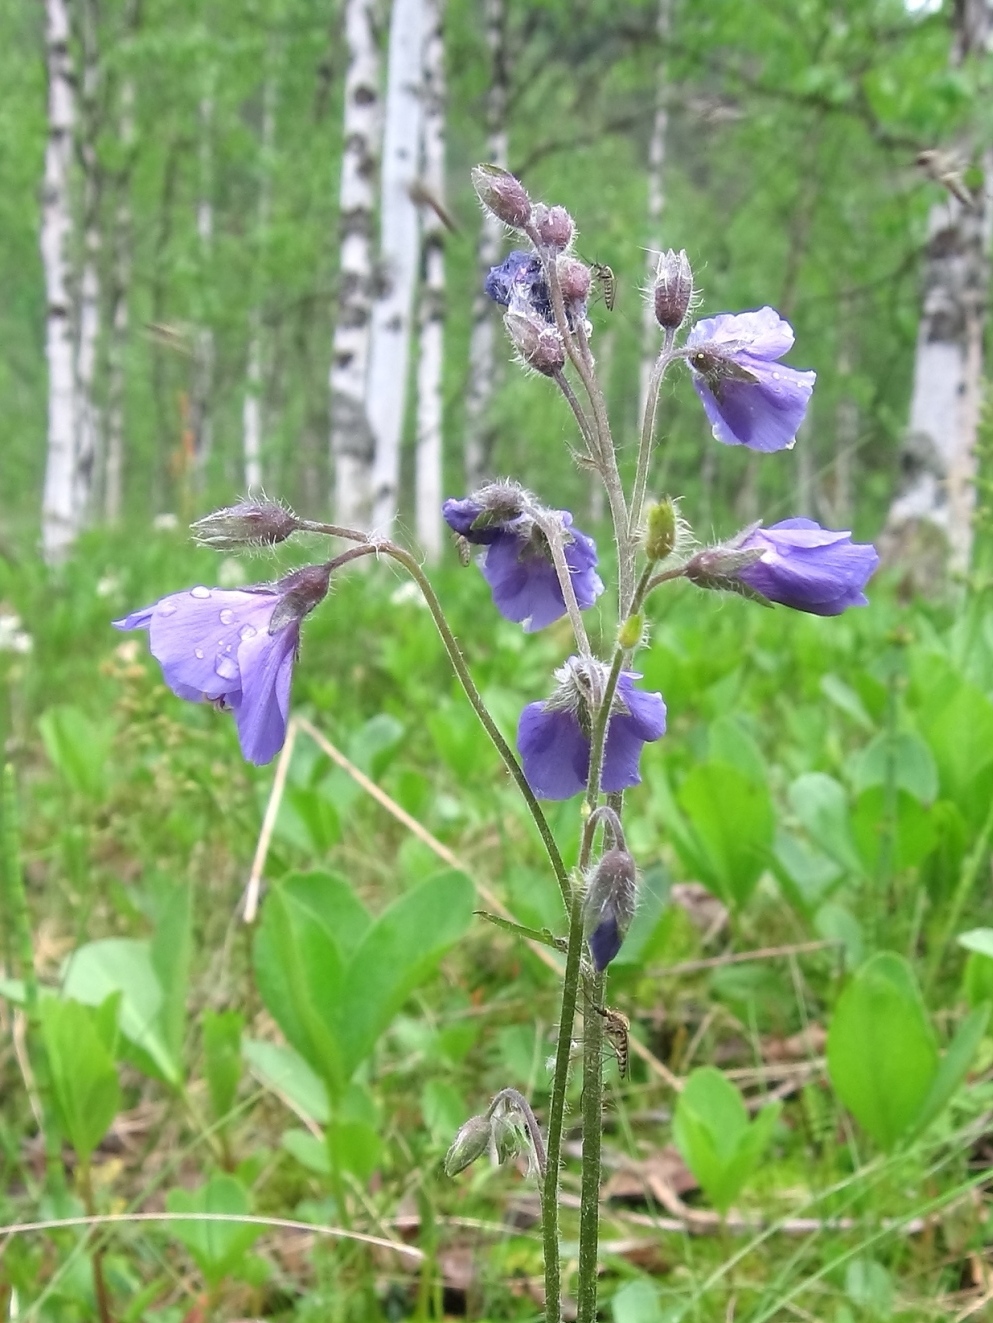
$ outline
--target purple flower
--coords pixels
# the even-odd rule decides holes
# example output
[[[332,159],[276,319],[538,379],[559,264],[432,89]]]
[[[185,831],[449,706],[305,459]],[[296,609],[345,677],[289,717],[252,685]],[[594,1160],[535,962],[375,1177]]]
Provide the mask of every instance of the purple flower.
[[[445,500],[442,514],[454,531],[469,542],[486,547],[480,559],[481,572],[491,588],[494,603],[505,618],[522,624],[526,632],[538,631],[566,614],[565,602],[546,537],[540,525],[546,520],[559,521],[563,530],[564,554],[580,609],[590,608],[604,588],[596,571],[597,557],[595,542],[573,526],[570,512],[542,510],[528,493],[510,483],[492,483],[467,498]]]
[[[825,530],[814,521],[804,518],[793,518],[768,527],[751,530],[735,544],[738,551],[761,550],[761,558],[736,570],[736,577],[769,600],[802,611],[822,616],[835,616],[851,606],[867,605],[864,587],[878,565],[878,556],[872,544],[853,544],[850,532]]]
[[[686,340],[686,358],[693,373],[693,384],[703,404],[716,439],[728,445],[744,445],[755,450],[769,452],[791,447],[805,415],[816,377],[813,371],[800,371],[781,365],[778,360],[790,349],[794,341],[793,329],[770,307],[739,314],[723,314],[696,323]]]
[[[560,684],[550,699],[529,704],[521,714],[516,737],[526,779],[537,796],[547,799],[567,799],[588,785],[593,693],[605,684],[608,669],[601,663],[573,657],[555,674]],[[607,731],[600,787],[606,792],[618,792],[640,783],[639,762],[644,743],[660,738],[666,727],[666,707],[660,693],[644,693],[633,687],[640,674],[626,671],[620,675]]]
[[[221,710],[234,712],[242,751],[247,760],[260,765],[271,761],[285,740],[293,664],[297,654],[301,619],[327,595],[329,567],[320,564],[295,571],[273,585],[234,590],[200,587],[169,595],[113,624],[120,630],[148,628],[151,652],[162,667],[164,680],[177,696],[194,702],[211,701]]]
[[[491,268],[484,282],[484,292],[500,306],[510,307],[512,303],[522,311],[531,311],[550,324],[555,323],[549,295],[540,260],[534,254],[515,249],[501,264]]]
[[[636,869],[634,860],[625,849],[615,847],[606,851],[589,877],[583,908],[584,929],[596,970],[601,973],[618,954],[633,918],[637,897]]]

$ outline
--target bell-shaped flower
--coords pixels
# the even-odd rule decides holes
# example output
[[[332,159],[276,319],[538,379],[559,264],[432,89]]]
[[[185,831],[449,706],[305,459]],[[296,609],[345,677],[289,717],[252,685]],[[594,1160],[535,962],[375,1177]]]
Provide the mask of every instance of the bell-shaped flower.
[[[698,322],[687,337],[684,353],[692,372],[693,384],[703,404],[716,439],[728,445],[744,445],[756,451],[771,452],[791,447],[806,413],[816,378],[814,371],[800,371],[783,365],[778,361],[793,346],[794,334],[790,325],[768,306],[740,314],[723,314]]]
[[[523,312],[531,311],[546,323],[555,323],[548,289],[540,259],[533,253],[515,249],[499,264],[491,268],[484,282],[484,291],[493,301],[506,308],[514,307]]]
[[[556,672],[557,688],[549,699],[527,705],[518,722],[517,743],[526,779],[537,797],[553,800],[567,799],[588,785],[593,717],[599,696],[604,690],[609,669],[601,662],[573,656]],[[634,682],[642,677],[636,672],[621,671],[607,726],[600,788],[607,793],[620,792],[640,782],[639,762],[644,744],[662,737],[666,729],[666,707],[660,693],[636,690]]]
[[[200,586],[167,596],[113,624],[120,630],[148,629],[151,653],[161,665],[165,681],[177,696],[194,702],[209,701],[234,715],[245,759],[259,765],[271,761],[285,740],[293,666],[299,645],[300,621],[328,594],[329,566],[315,565],[296,570],[274,584],[233,590]]]
[[[566,614],[565,600],[543,525],[552,520],[560,525],[565,560],[580,610],[591,607],[604,588],[596,569],[597,557],[595,542],[573,526],[570,512],[543,510],[529,493],[511,483],[490,483],[468,498],[445,500],[442,514],[451,528],[467,542],[485,547],[479,562],[484,577],[491,588],[494,604],[505,618],[522,624],[526,632],[536,632]]]
[[[739,543],[740,551],[761,550],[761,557],[736,572],[743,582],[769,600],[805,612],[822,616],[838,615],[849,607],[867,605],[864,588],[878,565],[878,555],[873,545],[852,543],[850,531],[825,530],[809,518],[792,518],[769,527],[753,529]]]

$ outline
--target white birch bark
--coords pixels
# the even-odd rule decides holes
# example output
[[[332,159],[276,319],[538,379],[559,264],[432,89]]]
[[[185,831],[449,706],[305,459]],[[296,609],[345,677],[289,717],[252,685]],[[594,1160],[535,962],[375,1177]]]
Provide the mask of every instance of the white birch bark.
[[[500,261],[503,227],[492,213],[484,209],[477,244],[475,285],[469,346],[469,374],[465,399],[464,462],[466,489],[471,492],[489,476],[494,439],[486,418],[496,383],[497,308],[484,292],[483,285],[490,268]],[[506,42],[506,0],[484,0],[484,17],[486,39],[490,61],[490,79],[486,97],[486,156],[489,163],[508,168],[507,106],[509,82]]]
[[[982,400],[983,348],[990,274],[990,229],[993,215],[993,155],[988,149],[982,162],[984,185],[969,201],[952,191],[930,210],[922,308],[916,348],[908,436],[903,457],[905,481],[888,514],[885,540],[888,558],[914,554],[915,530],[929,524],[940,530],[948,544],[948,569],[962,574],[968,567],[972,542],[976,468],[975,448]],[[952,65],[993,52],[993,0],[959,0],[954,9],[956,27]],[[970,144],[964,140],[961,146],[967,157]]]
[[[125,360],[129,326],[129,296],[131,269],[132,221],[130,198],[130,167],[128,163],[117,182],[117,196],[114,216],[112,278],[107,359],[107,395],[106,458],[104,482],[104,517],[110,523],[117,522],[121,515],[123,492]],[[134,144],[134,84],[130,76],[126,76],[121,85],[118,118],[118,133],[121,145],[129,160]]]
[[[376,195],[376,169],[380,132],[380,58],[375,29],[376,0],[346,0],[344,16],[348,61],[345,84],[343,127],[344,146],[339,191],[340,227],[340,282],[330,368],[330,447],[334,478],[334,507],[337,521],[346,526],[367,527],[371,519],[372,464],[374,445],[366,407],[366,385],[374,279],[373,232]]]
[[[647,179],[646,276],[649,290],[654,286],[657,256],[663,250],[662,217],[665,201],[664,172],[668,117],[668,84],[665,45],[669,36],[671,22],[672,0],[659,0],[656,29],[661,51],[655,79],[655,98],[653,124],[649,145]],[[642,303],[642,352],[639,381],[639,419],[644,418],[651,374],[659,352],[661,333],[655,317],[653,300],[647,297]]]
[[[71,226],[69,182],[75,114],[75,102],[69,45],[69,22],[65,0],[45,0],[45,46],[48,83],[48,120],[44,172],[40,245],[46,285],[46,353],[49,373],[48,394],[47,453],[42,512],[42,543],[45,559],[52,563],[64,557],[76,534],[74,497],[75,457],[75,397],[74,362],[68,290],[69,261],[68,242]]]
[[[100,334],[100,274],[101,236],[99,217],[101,183],[96,149],[97,113],[100,73],[98,55],[96,14],[92,0],[86,0],[80,7],[81,22],[82,76],[80,155],[82,163],[82,215],[84,232],[83,261],[79,287],[78,332],[76,355],[76,455],[74,479],[74,507],[77,526],[85,524],[90,514],[94,481],[101,454],[101,412],[96,396],[97,353]]]
[[[250,330],[246,369],[246,384],[242,411],[244,479],[248,493],[263,489],[262,450],[263,406],[262,395],[263,321],[257,295],[250,319]],[[257,224],[259,234],[257,267],[264,271],[266,265],[262,259],[266,249],[271,207],[271,161],[274,142],[276,105],[276,71],[270,66],[263,88],[260,177]]]
[[[191,400],[192,460],[192,478],[194,487],[202,485],[205,470],[212,448],[213,436],[211,412],[215,350],[213,329],[202,323],[194,333]],[[198,109],[198,153],[199,171],[196,222],[202,272],[206,272],[212,255],[214,222],[213,191],[213,120],[214,116],[213,69],[208,76],[208,90],[200,101]]]
[[[417,384],[417,431],[415,477],[415,507],[417,539],[429,563],[440,559],[443,543],[441,507],[443,496],[443,351],[445,308],[445,227],[439,212],[429,205],[423,208],[422,279],[419,324],[420,339]],[[423,142],[421,180],[428,195],[443,206],[445,195],[445,67],[444,22],[445,0],[424,0],[425,28],[423,54]]]
[[[423,29],[423,0],[393,0],[390,31],[381,182],[380,296],[373,305],[366,405],[375,445],[373,464],[373,527],[384,536],[392,531],[398,503],[401,443],[407,393],[413,301],[419,259],[419,214],[412,193],[416,186],[421,126],[421,68]]]

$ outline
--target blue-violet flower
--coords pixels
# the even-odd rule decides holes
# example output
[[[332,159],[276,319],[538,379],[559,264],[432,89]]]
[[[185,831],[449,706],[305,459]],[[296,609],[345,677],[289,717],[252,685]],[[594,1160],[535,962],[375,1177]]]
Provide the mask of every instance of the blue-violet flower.
[[[728,445],[744,445],[757,451],[772,452],[792,446],[804,417],[816,378],[814,371],[800,371],[781,365],[778,360],[790,349],[794,341],[793,329],[770,306],[739,314],[724,314],[697,322],[686,339],[685,355],[692,372],[694,386],[703,404],[716,439]]]
[[[298,651],[301,619],[327,595],[330,571],[326,565],[313,565],[294,571],[276,583],[235,590],[202,587],[171,594],[113,624],[120,630],[148,629],[151,653],[161,665],[164,679],[177,696],[194,702],[211,701],[221,710],[234,712],[243,756],[254,764],[267,764],[281,748],[285,739],[293,665]]]
[[[609,669],[601,662],[573,656],[555,673],[559,686],[549,699],[527,705],[519,718],[517,742],[526,778],[537,797],[554,800],[567,799],[585,788],[589,778],[592,720],[599,696],[604,690]],[[633,686],[640,674],[622,670],[618,682],[607,727],[600,789],[612,794],[640,783],[639,762],[644,743],[661,738],[666,729],[666,706],[659,692],[644,693]]]
[[[494,301],[504,307],[514,307],[521,311],[530,311],[549,324],[554,324],[554,315],[540,259],[532,253],[516,250],[511,252],[503,262],[491,268],[484,282],[485,293]]]
[[[766,528],[757,528],[748,532],[736,545],[741,551],[761,550],[761,558],[737,570],[737,578],[769,600],[802,611],[821,616],[835,616],[848,608],[868,604],[863,589],[878,565],[878,555],[873,545],[852,543],[850,531],[831,531],[806,518],[792,518]]]

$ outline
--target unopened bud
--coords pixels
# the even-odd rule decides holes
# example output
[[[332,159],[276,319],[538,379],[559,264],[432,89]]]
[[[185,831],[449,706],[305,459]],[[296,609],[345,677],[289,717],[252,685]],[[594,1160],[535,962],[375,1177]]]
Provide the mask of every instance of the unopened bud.
[[[663,328],[675,331],[681,326],[691,305],[693,294],[693,279],[692,270],[685,249],[677,253],[671,249],[659,257],[653,293],[655,318]]]
[[[762,558],[763,552],[761,548],[740,548],[732,544],[704,548],[686,563],[684,576],[700,588],[732,591],[768,605],[768,600],[739,577],[739,572]]]
[[[546,376],[553,376],[565,363],[565,350],[561,337],[555,328],[524,313],[510,311],[504,319],[509,336],[524,363]]]
[[[450,1177],[454,1177],[469,1166],[487,1151],[493,1138],[493,1128],[490,1119],[482,1115],[477,1115],[469,1118],[458,1131],[449,1149],[444,1162],[445,1173]]]
[[[498,166],[490,164],[480,164],[471,170],[472,183],[481,202],[502,222],[516,229],[522,229],[529,221],[532,211],[532,204],[524,187],[514,175]]]
[[[271,617],[269,627],[270,636],[274,634],[291,622],[298,622],[325,599],[329,591],[330,575],[330,565],[326,563],[307,565],[291,572],[278,581],[275,585],[280,597]]]
[[[568,211],[562,206],[547,207],[543,204],[539,204],[534,208],[533,219],[534,230],[540,243],[546,247],[558,251],[562,251],[567,248],[573,237],[574,223]]]
[[[645,551],[649,561],[654,562],[666,559],[672,552],[676,544],[679,525],[675,504],[671,499],[666,498],[649,507],[646,520]]]
[[[617,642],[620,647],[626,650],[636,647],[641,640],[644,624],[642,615],[638,613],[628,617],[621,626],[618,632]]]
[[[561,257],[558,262],[557,270],[562,295],[566,302],[585,302],[589,294],[591,279],[590,269],[581,261],[573,257]]]
[[[275,545],[287,539],[299,527],[295,513],[276,502],[263,499],[258,501],[247,500],[214,512],[191,525],[197,543],[219,550],[231,550],[246,546]]]
[[[618,954],[634,914],[637,892],[635,861],[625,849],[615,848],[605,851],[589,878],[583,909],[584,930],[596,970],[601,973]]]

